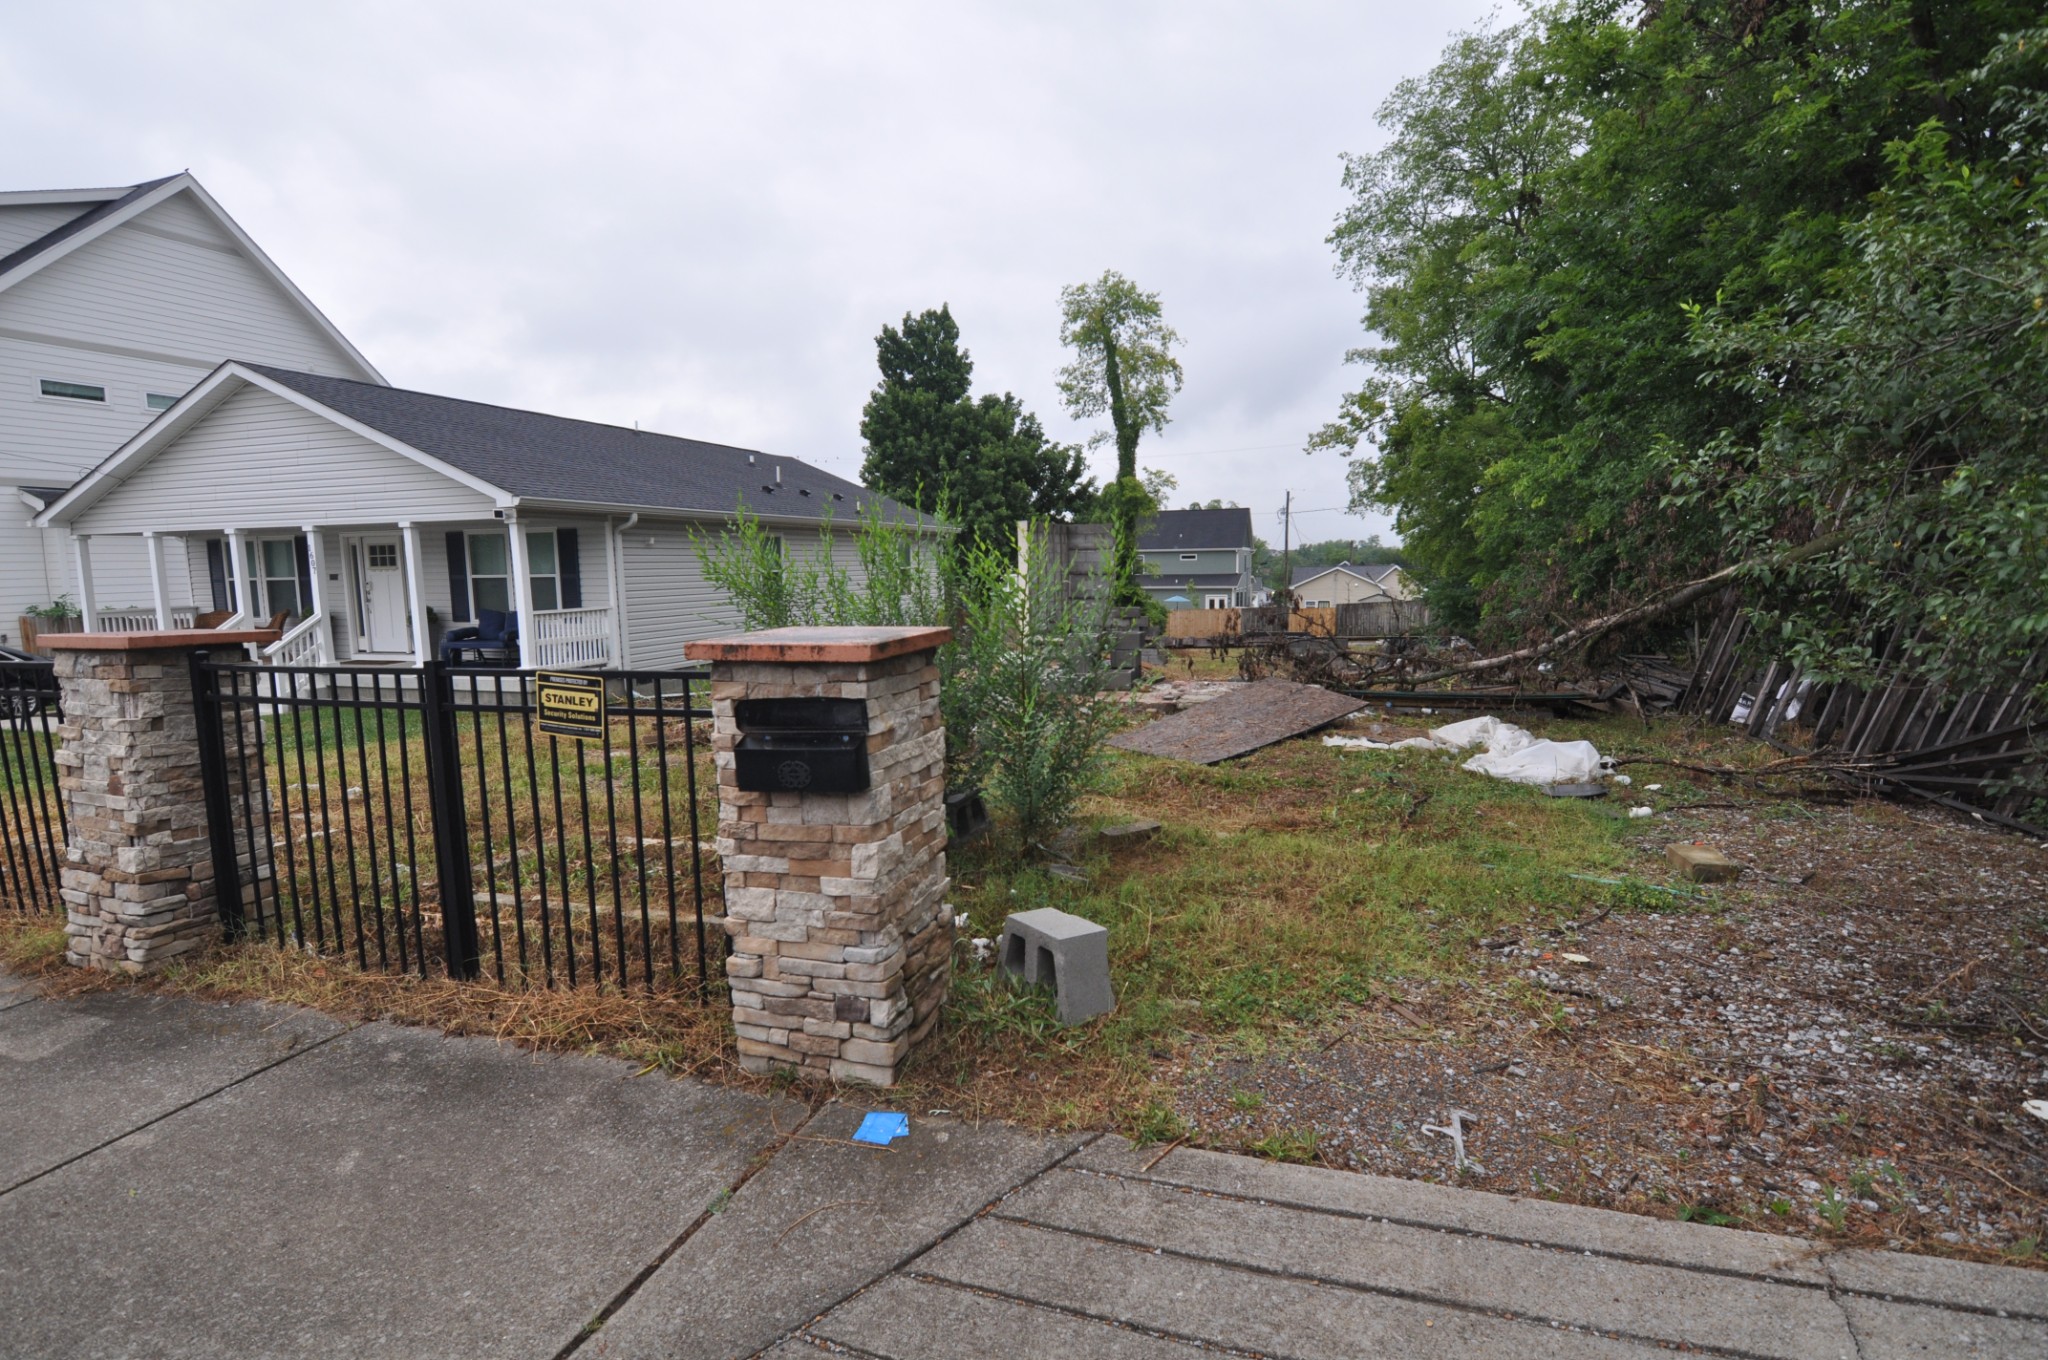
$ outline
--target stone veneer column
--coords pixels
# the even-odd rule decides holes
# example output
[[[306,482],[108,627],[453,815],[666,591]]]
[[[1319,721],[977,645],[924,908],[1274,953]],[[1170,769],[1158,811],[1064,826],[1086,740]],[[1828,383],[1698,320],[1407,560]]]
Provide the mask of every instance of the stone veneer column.
[[[67,906],[68,962],[78,965],[142,973],[201,945],[220,929],[189,665],[192,651],[217,647],[233,658],[240,642],[274,640],[270,632],[176,632],[46,635],[61,693],[63,715],[55,759],[69,830],[61,892]],[[246,865],[243,880],[260,913],[268,885],[268,864]],[[250,749],[261,751],[253,715],[248,715]]]
[[[721,808],[718,844],[725,876],[726,928],[734,949],[726,963],[741,1061],[752,1072],[791,1067],[840,1079],[890,1085],[913,1046],[933,1030],[947,990],[953,933],[945,903],[944,738],[934,651],[951,632],[932,628],[786,628],[690,643],[688,656],[713,662],[714,748]],[[867,701],[870,788],[851,794],[741,791],[737,786],[735,702],[770,697],[854,698]]]

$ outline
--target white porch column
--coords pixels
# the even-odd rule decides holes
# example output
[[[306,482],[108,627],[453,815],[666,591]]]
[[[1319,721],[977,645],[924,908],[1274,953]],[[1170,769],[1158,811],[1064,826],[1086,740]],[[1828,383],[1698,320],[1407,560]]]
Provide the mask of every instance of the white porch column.
[[[535,625],[530,573],[523,529],[514,512],[507,510],[506,517],[509,558],[514,596],[513,603],[519,619],[518,654],[517,667],[528,670],[534,665],[536,653],[533,641]]]
[[[224,531],[226,543],[226,571],[232,604],[238,617],[235,621],[245,625],[254,623],[258,616],[248,592],[245,579],[245,557],[244,542],[239,529],[231,528]]]
[[[98,632],[95,588],[92,574],[89,535],[75,533],[71,535],[80,593],[80,605],[83,631]]]
[[[316,626],[316,664],[334,665],[331,621],[327,616],[329,596],[324,535],[318,526],[306,523],[301,530],[306,537],[312,597],[308,603],[310,615],[321,620]]]
[[[424,590],[423,556],[420,533],[417,524],[403,520],[399,525],[402,537],[407,595],[414,663],[422,669],[433,658],[431,633]]]
[[[165,632],[171,629],[172,621],[167,578],[163,556],[161,535],[153,531],[145,531],[142,536],[150,574],[153,603],[158,629]]]
[[[624,644],[623,597],[621,574],[622,545],[620,541],[621,533],[610,516],[605,522],[608,603],[609,663],[613,668],[624,669],[629,665]]]

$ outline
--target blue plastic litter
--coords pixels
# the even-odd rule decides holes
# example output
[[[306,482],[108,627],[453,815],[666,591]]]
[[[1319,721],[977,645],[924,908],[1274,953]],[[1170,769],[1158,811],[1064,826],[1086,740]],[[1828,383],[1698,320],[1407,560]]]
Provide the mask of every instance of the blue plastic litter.
[[[880,1146],[886,1146],[897,1138],[907,1137],[910,1131],[908,1116],[897,1112],[872,1112],[867,1114],[853,1136],[853,1141]]]

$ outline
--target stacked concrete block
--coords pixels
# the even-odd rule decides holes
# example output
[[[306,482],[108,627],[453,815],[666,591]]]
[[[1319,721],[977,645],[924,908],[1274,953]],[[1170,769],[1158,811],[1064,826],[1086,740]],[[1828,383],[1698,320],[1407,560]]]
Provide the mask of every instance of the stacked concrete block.
[[[164,634],[80,634],[51,639],[63,711],[56,762],[69,832],[60,891],[67,907],[68,961],[75,965],[141,973],[200,946],[220,931],[214,867],[200,773],[197,717],[190,685],[189,646],[167,645]],[[259,835],[253,848],[239,837],[246,913],[260,919],[274,899],[267,840]],[[243,741],[251,753],[263,750],[254,715],[245,715]],[[259,800],[262,796],[260,755],[246,761]],[[236,749],[233,714],[226,725],[229,751]]]
[[[733,946],[726,967],[739,1052],[749,1071],[792,1068],[836,1079],[890,1085],[913,1047],[934,1029],[948,987],[953,931],[945,900],[944,733],[934,652],[949,634],[940,629],[782,629],[693,643],[689,655],[714,660],[712,692],[727,930]],[[741,700],[787,697],[859,699],[866,702],[869,787],[855,793],[761,792],[740,789],[734,753],[741,738],[734,707]]]

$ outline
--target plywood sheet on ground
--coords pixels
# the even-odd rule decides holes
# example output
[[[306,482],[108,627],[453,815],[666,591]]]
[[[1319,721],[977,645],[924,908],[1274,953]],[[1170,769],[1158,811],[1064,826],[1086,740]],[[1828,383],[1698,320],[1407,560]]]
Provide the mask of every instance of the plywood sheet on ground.
[[[1208,765],[1320,728],[1364,707],[1365,702],[1318,687],[1279,679],[1268,679],[1244,686],[1236,692],[1112,737],[1110,745],[1136,752]]]

